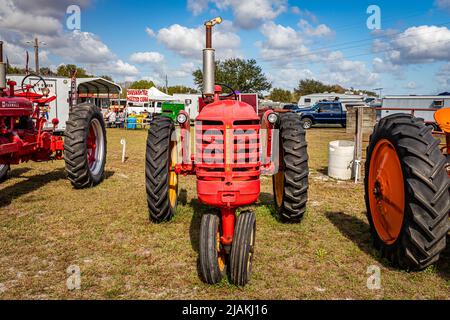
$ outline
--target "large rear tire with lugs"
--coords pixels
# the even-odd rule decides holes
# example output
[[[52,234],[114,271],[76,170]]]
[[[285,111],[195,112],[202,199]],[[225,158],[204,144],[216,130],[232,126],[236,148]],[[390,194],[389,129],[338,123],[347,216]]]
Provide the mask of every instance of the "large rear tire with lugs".
[[[175,214],[178,198],[178,176],[174,170],[176,162],[177,153],[176,148],[176,142],[171,139],[175,129],[173,121],[169,118],[160,116],[156,116],[151,123],[148,133],[146,149],[146,166],[145,170],[146,184],[147,202],[149,210],[149,217],[152,222],[159,223],[169,221]]]
[[[291,113],[280,114],[279,145],[279,172],[273,176],[273,188],[276,211],[282,221],[295,223],[300,222],[303,217],[306,210],[307,198],[307,193],[309,185],[308,177],[309,173],[308,162],[307,144],[302,122],[298,114]]]
[[[408,270],[420,270],[436,262],[446,245],[446,236],[449,229],[449,222],[448,217],[450,208],[449,179],[445,168],[446,160],[439,148],[439,141],[432,136],[430,127],[426,126],[422,119],[418,119],[410,115],[402,114],[395,114],[381,120],[376,126],[370,139],[370,143],[367,150],[367,161],[365,171],[365,196],[368,218],[375,246],[380,252],[382,257],[390,261],[394,266]]]
[[[107,145],[105,125],[101,111],[97,106],[88,103],[84,103],[73,107],[69,114],[69,119],[66,123],[66,129],[64,135],[64,156],[67,175],[73,186],[78,189],[91,187],[100,183],[104,178],[104,172],[106,160]]]

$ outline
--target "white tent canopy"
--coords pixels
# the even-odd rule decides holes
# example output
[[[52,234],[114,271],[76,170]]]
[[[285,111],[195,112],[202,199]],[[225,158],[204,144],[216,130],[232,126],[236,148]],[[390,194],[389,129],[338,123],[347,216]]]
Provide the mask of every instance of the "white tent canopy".
[[[174,101],[178,99],[174,97],[164,93],[159,90],[155,87],[153,87],[148,90],[148,94],[149,100],[158,101]]]

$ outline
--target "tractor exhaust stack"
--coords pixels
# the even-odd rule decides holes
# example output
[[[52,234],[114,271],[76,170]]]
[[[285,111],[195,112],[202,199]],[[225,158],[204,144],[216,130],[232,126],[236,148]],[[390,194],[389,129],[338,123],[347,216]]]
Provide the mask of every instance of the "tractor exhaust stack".
[[[222,22],[222,18],[218,17],[209,21],[205,22],[206,34],[206,46],[203,52],[203,93],[206,97],[210,97],[214,96],[215,76],[215,51],[212,46],[212,28],[213,26]]]
[[[0,91],[2,91],[7,88],[6,77],[6,72],[7,72],[6,68],[6,64],[4,63],[3,54],[3,41],[0,41]]]

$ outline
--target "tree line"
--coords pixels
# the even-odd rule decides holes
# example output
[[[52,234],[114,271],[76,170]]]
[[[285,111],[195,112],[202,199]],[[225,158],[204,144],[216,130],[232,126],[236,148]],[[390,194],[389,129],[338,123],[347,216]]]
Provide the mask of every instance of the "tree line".
[[[261,97],[267,98],[275,102],[290,103],[296,103],[301,96],[317,93],[334,92],[340,94],[350,91],[356,94],[365,94],[371,96],[376,96],[375,92],[363,90],[347,89],[340,85],[336,84],[329,85],[313,79],[305,79],[299,80],[298,85],[293,91],[281,88],[272,88],[272,84],[264,73],[262,69],[257,63],[255,59],[243,59],[234,58],[221,61],[216,61],[216,83],[220,84],[224,84],[239,92],[256,93]],[[203,74],[200,68],[193,72],[192,77],[197,88],[192,88],[181,85],[175,85],[167,87],[156,86],[153,81],[145,80],[140,80],[129,83],[122,84],[123,89],[122,98],[126,98],[126,89],[146,89],[155,86],[162,92],[166,92],[170,95],[177,93],[200,93],[203,79]],[[85,69],[72,64],[61,64],[55,71],[47,67],[40,68],[40,74],[44,76],[52,76],[71,77],[76,69],[76,78],[96,77],[88,73]],[[25,69],[8,65],[7,74],[27,74]],[[101,75],[100,77],[110,81],[114,81],[112,77],[108,75]],[[228,88],[223,85],[223,92],[231,92]],[[264,97],[264,93],[270,93]]]

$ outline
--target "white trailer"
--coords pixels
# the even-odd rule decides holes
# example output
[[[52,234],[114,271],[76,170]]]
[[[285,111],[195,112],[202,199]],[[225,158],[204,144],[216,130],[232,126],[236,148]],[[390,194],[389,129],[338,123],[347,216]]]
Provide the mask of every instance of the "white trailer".
[[[313,94],[307,95],[300,97],[298,104],[300,108],[310,107],[321,101],[331,101],[338,100],[342,101],[343,100],[351,102],[363,102],[368,97],[363,95],[347,94],[340,94],[332,92],[333,93],[323,93]]]
[[[387,96],[383,98],[381,114],[381,119],[389,115],[397,113],[411,113],[415,116],[424,119],[426,123],[435,124],[434,115],[436,109],[445,108],[450,108],[450,96],[417,96],[400,95],[396,96]]]
[[[110,99],[118,99],[121,91],[121,86],[102,78],[79,78],[76,80],[77,90],[77,103],[90,102],[102,108],[106,108],[110,106]],[[57,99],[49,103],[49,121],[45,127],[51,126],[51,120],[55,118],[59,119],[59,124],[58,128],[64,130],[69,116],[69,102],[71,98],[71,79],[64,77],[52,77],[42,76],[50,92],[49,96],[56,95]],[[7,75],[7,79],[17,82],[16,89],[20,89],[26,75]],[[24,85],[34,85],[39,81],[39,77],[31,76],[24,82]],[[44,87],[42,81],[38,83],[39,88],[34,88],[37,92]]]

